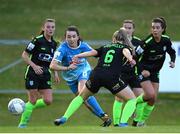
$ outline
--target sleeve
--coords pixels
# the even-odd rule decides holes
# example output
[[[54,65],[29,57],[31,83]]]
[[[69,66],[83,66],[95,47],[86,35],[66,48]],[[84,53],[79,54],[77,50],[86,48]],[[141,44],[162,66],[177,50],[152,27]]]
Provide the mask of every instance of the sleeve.
[[[93,48],[89,47],[91,46],[86,43],[84,43],[83,51],[85,52],[93,50],[91,49]]]
[[[57,49],[54,54],[53,60],[55,60],[61,63],[65,53],[65,51],[64,46],[63,48],[61,44]]]
[[[25,50],[27,53],[31,54],[35,51],[36,47],[36,46],[38,43],[37,39],[35,37],[27,46]]]
[[[172,47],[172,42],[169,40],[167,40],[167,52],[170,56],[172,62],[175,62],[176,56],[176,52]]]

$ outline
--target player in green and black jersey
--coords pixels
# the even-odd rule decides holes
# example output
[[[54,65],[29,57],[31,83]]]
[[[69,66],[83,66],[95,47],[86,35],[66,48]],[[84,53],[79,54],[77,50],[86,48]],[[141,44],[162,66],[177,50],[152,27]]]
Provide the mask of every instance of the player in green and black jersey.
[[[57,44],[53,37],[55,29],[55,20],[51,19],[47,19],[44,23],[43,25],[42,32],[39,36],[35,37],[27,46],[25,50],[22,54],[22,57],[24,61],[28,64],[27,69],[25,75],[25,83],[28,95],[28,97],[29,101],[26,103],[25,110],[23,113],[18,127],[22,128],[26,127],[29,120],[31,116],[33,110],[37,108],[46,106],[51,104],[52,102],[51,80],[51,76],[49,68],[50,63],[53,57]],[[59,83],[59,78],[57,72],[55,72],[55,81]],[[42,98],[39,99],[39,93]]]
[[[130,52],[128,48],[125,44],[130,45],[129,43],[130,43],[127,37],[125,29],[121,29],[114,34],[116,40],[114,43],[103,46],[98,49],[76,55],[73,59],[75,63],[76,62],[80,59],[79,58],[91,56],[96,56],[99,58],[97,66],[94,69],[91,73],[89,78],[82,90],[76,98],[74,98],[64,115],[60,118],[56,120],[60,124],[64,124],[69,118],[82,104],[89,96],[99,91],[100,87],[104,87],[108,89],[110,92],[116,96],[121,97],[126,101],[125,106],[123,110],[121,119],[120,124],[121,127],[124,127],[128,125],[127,122],[129,118],[135,110],[136,102],[135,96],[133,92],[121,78],[120,75],[122,66],[127,63],[125,62],[130,62],[131,64],[135,64],[135,61],[134,61]]]
[[[128,84],[131,88],[135,95],[138,96],[143,93],[143,90],[140,85],[140,81],[138,80],[137,69],[137,65],[133,66],[133,68],[130,64],[126,64],[122,67],[121,72],[121,76],[122,80]],[[133,20],[124,20],[123,25],[123,26],[126,30],[128,37],[128,38],[131,42],[134,48],[135,48],[143,43],[139,38],[134,35],[135,28],[135,24],[134,24]],[[114,126],[118,126],[118,125],[120,121],[121,111],[123,104],[123,100],[117,97],[115,97],[115,100],[113,106],[113,122]],[[143,107],[144,103],[137,103],[136,110],[136,111],[134,115],[136,115],[135,119],[140,117],[139,113],[142,113]],[[138,59],[136,56],[135,59]]]
[[[166,34],[165,36],[166,24],[165,19],[161,17],[157,17],[152,20],[151,34],[144,40],[144,44],[138,47],[136,51],[141,55],[139,59],[140,71],[139,79],[141,80],[141,85],[144,91],[144,95],[140,96],[138,100],[145,101],[147,102],[147,105],[145,106],[143,114],[140,121],[138,122],[142,122],[139,124],[144,124],[145,120],[148,118],[154,107],[155,102],[157,98],[159,87],[159,71],[160,71],[162,67],[166,57],[167,52],[170,56],[171,61],[169,63],[171,68],[175,68],[175,57],[176,59],[175,51],[172,47],[172,44],[170,39]]]

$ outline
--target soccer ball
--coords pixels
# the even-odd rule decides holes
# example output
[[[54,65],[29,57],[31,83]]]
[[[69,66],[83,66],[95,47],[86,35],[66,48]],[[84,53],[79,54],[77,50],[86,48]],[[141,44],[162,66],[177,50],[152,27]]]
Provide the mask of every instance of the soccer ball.
[[[18,98],[13,98],[15,99],[10,100],[8,104],[8,109],[10,113],[14,115],[18,115],[22,114],[25,108],[25,103],[22,99]]]

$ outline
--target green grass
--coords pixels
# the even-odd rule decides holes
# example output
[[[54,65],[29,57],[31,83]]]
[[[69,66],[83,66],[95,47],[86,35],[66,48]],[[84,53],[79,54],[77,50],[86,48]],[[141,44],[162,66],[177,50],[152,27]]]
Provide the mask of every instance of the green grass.
[[[135,22],[137,27],[136,32],[140,37],[146,36],[149,32],[150,27],[152,18],[159,16],[164,16],[167,20],[168,28],[168,32],[173,40],[179,40],[180,31],[176,29],[180,26],[179,20],[180,22],[179,9],[180,5],[179,0],[153,0],[149,1],[139,0],[131,1],[133,0],[104,0],[100,2],[96,0],[75,0],[77,1],[71,0],[35,0],[31,1],[25,0],[0,0],[0,17],[4,19],[0,23],[0,38],[9,39],[15,38],[18,39],[29,39],[38,33],[40,29],[42,22],[45,18],[55,18],[57,22],[57,28],[56,35],[58,38],[62,38],[65,28],[69,25],[77,25],[80,29],[82,36],[86,39],[110,39],[114,31],[120,27],[124,19],[133,19]]]
[[[23,129],[19,129],[16,127],[0,127],[0,132],[7,133],[7,132],[10,133],[179,133],[180,131],[180,126],[176,125],[172,126],[159,125],[155,126],[149,126],[138,128],[133,127],[121,128],[116,128],[112,126],[108,127],[109,128],[105,128],[98,126],[91,126],[88,125],[84,126],[58,126],[60,127],[52,126],[45,126],[31,127]]]
[[[40,109],[35,110],[32,117],[30,122],[28,128],[22,130],[17,128],[20,116],[14,116],[10,114],[7,110],[7,104],[9,100],[15,97],[19,97],[26,101],[27,97],[25,94],[5,94],[7,95],[0,94],[0,122],[0,132],[34,132],[32,133],[39,132],[72,132],[70,133],[79,132],[96,132],[107,133],[130,132],[152,132],[180,132],[180,120],[179,115],[180,111],[179,107],[180,105],[179,98],[179,94],[160,94],[159,99],[154,110],[152,114],[147,122],[147,126],[143,128],[135,128],[131,127],[125,128],[114,128],[112,125],[108,128],[103,128],[99,126],[102,122],[99,118],[95,117],[91,112],[86,109],[84,105],[69,119],[67,123],[62,126],[56,127],[53,124],[53,120],[58,117],[62,115],[65,111],[68,105],[74,96],[75,95],[69,94],[58,94],[54,95],[54,101],[52,105],[48,107]],[[112,117],[112,111],[113,99],[112,95],[108,94],[97,94],[96,96],[103,109]],[[131,125],[132,120],[128,121]]]

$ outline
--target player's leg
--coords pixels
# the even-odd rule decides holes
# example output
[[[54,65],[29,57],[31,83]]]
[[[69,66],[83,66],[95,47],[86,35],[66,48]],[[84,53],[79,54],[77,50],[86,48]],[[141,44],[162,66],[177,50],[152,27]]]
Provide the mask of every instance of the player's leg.
[[[78,80],[74,80],[76,81],[67,82],[68,85],[73,93],[77,96],[83,87],[86,81],[87,80],[79,80],[79,83]],[[92,105],[89,105],[87,101],[88,100],[84,101],[85,106],[94,114],[99,117],[100,117],[100,114],[94,110],[91,106]],[[89,100],[92,104],[94,97],[89,97],[90,99]]]
[[[17,127],[22,128],[26,127],[28,122],[30,118],[34,108],[35,108],[35,104],[38,97],[38,90],[36,89],[32,89],[27,91],[28,92],[28,96],[29,100],[26,104],[25,107],[25,111],[22,113],[19,125],[19,126]]]
[[[132,115],[136,107],[136,98],[134,94],[131,89],[127,86],[128,87],[126,87],[116,94],[117,97],[119,97],[123,98],[126,102],[123,109],[121,118],[120,122],[120,126],[123,127],[128,125],[128,123],[127,123],[129,119]]]
[[[141,119],[141,122],[144,122],[148,119],[154,108],[154,103],[153,105],[151,105],[147,103],[148,104],[144,107],[144,111]],[[154,102],[155,104],[155,102],[157,98],[159,87],[159,83],[153,82],[151,82],[151,83],[153,87],[155,96]]]
[[[89,96],[93,94],[93,93],[89,91],[86,87],[85,85],[84,87],[78,96],[73,99],[69,105],[65,113],[62,117],[55,120],[54,123],[56,125],[60,125],[65,123],[70,117],[71,115],[72,117],[73,112],[74,114],[76,110],[83,104],[84,100],[86,100]]]
[[[96,116],[100,117],[100,118],[104,116],[105,113],[102,109],[94,96],[89,96],[85,102],[85,104],[92,110],[90,111],[94,111],[93,112]],[[78,92],[82,92],[81,91],[87,80],[80,80],[78,83]]]
[[[114,126],[119,126],[121,114],[122,111],[123,99],[121,99],[115,96],[115,99],[113,105],[113,122]]]
[[[40,98],[36,101],[35,108],[39,108],[44,107],[51,104],[53,99],[52,95],[51,84],[52,83],[51,80],[51,75],[48,71],[47,74],[43,74],[45,75],[37,80],[39,80],[38,83],[39,83],[38,86],[39,92],[41,96],[40,97]]]
[[[51,104],[53,100],[52,93],[52,89],[40,89],[39,91],[41,96],[43,97],[41,98],[40,98],[36,101],[35,108],[41,108]]]
[[[143,97],[142,99],[144,92],[142,88],[133,88],[133,91],[136,97],[137,97],[137,101],[135,113],[135,117],[134,117],[132,125],[135,126],[137,126],[137,123],[140,122],[143,114],[144,108],[146,106],[146,102],[144,102]]]
[[[137,125],[137,126],[141,126],[144,125],[145,120],[149,117],[154,108],[155,98],[155,91],[153,86],[150,80],[146,80],[146,81],[141,82],[141,85],[144,91],[144,94],[141,99],[141,95],[139,98],[141,100],[142,98],[142,100],[147,102],[147,103],[144,108],[142,117],[141,118],[141,119]]]

